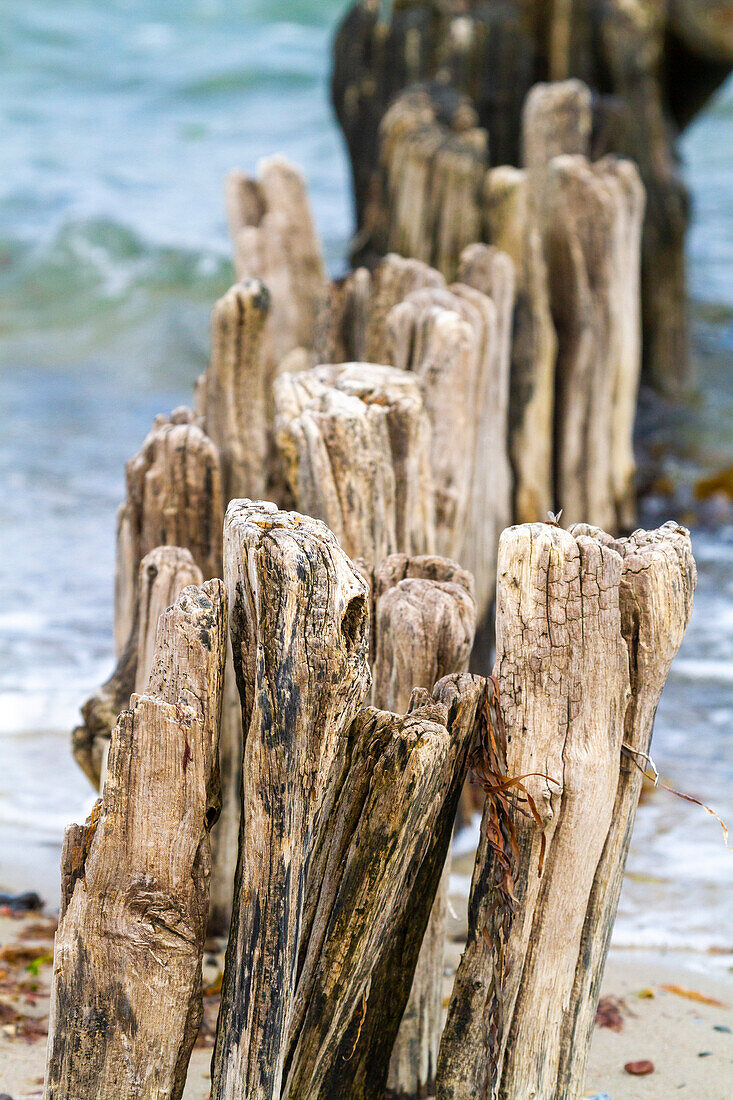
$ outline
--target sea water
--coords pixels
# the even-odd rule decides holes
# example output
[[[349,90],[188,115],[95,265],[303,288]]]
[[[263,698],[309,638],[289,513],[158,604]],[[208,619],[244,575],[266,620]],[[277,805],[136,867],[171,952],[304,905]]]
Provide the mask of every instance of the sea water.
[[[0,22],[0,340],[0,889],[40,889],[53,904],[57,896],[60,841],[65,823],[83,820],[95,796],[71,758],[68,739],[82,701],[111,672],[115,513],[123,494],[124,463],[139,447],[155,414],[190,400],[191,386],[206,363],[209,307],[232,279],[223,208],[223,179],[232,166],[253,170],[259,157],[280,151],[305,168],[329,267],[343,268],[351,223],[348,164],[328,103],[329,40],[344,4],[335,0],[67,0],[4,0]],[[693,410],[655,419],[669,469],[689,490],[696,477],[733,462],[733,91],[726,89],[684,137],[682,151],[696,209],[689,250],[701,395]],[[733,820],[733,526],[696,529],[693,536],[700,577],[693,620],[660,705],[654,743],[655,763],[671,785],[700,796]],[[733,855],[724,850],[720,828],[705,812],[660,791],[640,808],[615,940],[628,945],[732,948]]]

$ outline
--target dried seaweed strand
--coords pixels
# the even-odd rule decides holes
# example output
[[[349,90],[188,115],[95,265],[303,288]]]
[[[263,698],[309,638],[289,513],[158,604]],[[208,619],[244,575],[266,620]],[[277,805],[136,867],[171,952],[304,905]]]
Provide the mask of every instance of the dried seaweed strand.
[[[647,780],[653,784],[656,788],[660,787],[679,798],[699,806],[718,821],[723,831],[725,847],[729,850],[733,850],[729,842],[729,833],[727,825],[719,814],[704,802],[694,796],[681,792],[670,786],[660,781],[659,773],[653,761],[649,755],[634,749],[624,743],[621,749]],[[647,761],[652,770],[651,776],[645,768],[641,766],[636,758],[638,755]]]

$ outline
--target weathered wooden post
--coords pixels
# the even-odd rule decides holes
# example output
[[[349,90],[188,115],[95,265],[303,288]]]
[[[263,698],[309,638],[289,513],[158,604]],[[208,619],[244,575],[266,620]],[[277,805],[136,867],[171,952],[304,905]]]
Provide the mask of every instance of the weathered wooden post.
[[[407,711],[414,687],[430,689],[444,676],[467,669],[476,623],[472,576],[447,559],[427,557],[410,558],[395,554],[380,564],[374,579],[374,613],[375,657],[373,671],[373,701],[376,706],[399,713]],[[418,1097],[433,1094],[443,1015],[442,996],[443,963],[451,856],[447,857],[415,970],[409,997],[392,1052],[387,1087],[388,1097]]]
[[[142,694],[146,688],[155,650],[159,616],[174,603],[185,586],[203,583],[203,576],[188,550],[168,545],[151,550],[140,562],[135,613],[128,640],[112,675],[82,707],[83,724],[72,732],[72,750],[76,761],[94,786],[99,790],[103,782],[110,739],[120,711],[127,708],[132,693]]]
[[[289,483],[299,509],[326,522],[349,555],[364,558],[373,566],[390,554],[398,551],[413,555],[433,552],[435,545],[433,487],[430,465],[430,427],[417,380],[412,374],[391,367],[361,363],[317,367],[297,374],[283,374],[275,383],[276,435]]]
[[[415,85],[391,104],[380,125],[380,163],[371,186],[364,214],[363,243],[355,256],[380,256],[392,252],[424,261],[442,272],[447,279],[455,277],[459,256],[464,247],[479,239],[481,224],[480,197],[483,178],[488,164],[486,132],[479,127],[477,115],[470,101],[443,84]]]
[[[373,622],[374,658],[372,676],[372,702],[377,707],[399,713],[407,712],[413,688],[419,687],[430,691],[443,676],[466,670],[472,647],[476,624],[476,615],[472,575],[454,562],[441,557],[394,554],[383,560],[375,570],[373,584]]]
[[[391,359],[395,365],[415,372],[422,380],[425,403],[432,427],[431,465],[435,486],[437,551],[461,562],[474,574],[479,622],[485,621],[493,596],[498,533],[511,521],[512,476],[508,457],[509,336],[513,298],[513,273],[510,258],[494,249],[472,245],[473,265],[466,261],[481,287],[457,282],[448,287],[428,287],[412,291],[388,313],[387,326],[392,338]],[[499,308],[486,290],[496,292]]]
[[[211,319],[211,353],[208,367],[203,378],[203,416],[206,432],[219,450],[222,472],[224,502],[239,496],[261,497],[267,491],[269,450],[271,446],[272,424],[267,420],[271,397],[268,392],[270,382],[262,348],[264,330],[270,310],[270,295],[265,285],[257,279],[248,279],[234,285],[213,307]]]
[[[399,223],[415,228],[440,189],[436,168],[443,158],[435,119],[406,106],[421,95],[420,88],[439,86],[442,101],[468,101],[469,129],[486,131],[491,167],[520,166],[520,122],[526,95],[538,80],[583,80],[593,92],[593,157],[609,153],[630,158],[637,164],[649,198],[644,227],[642,282],[645,360],[649,379],[662,390],[675,391],[689,381],[684,243],[690,209],[674,146],[676,139],[724,81],[733,64],[733,45],[727,0],[558,0],[545,6],[533,0],[505,0],[501,3],[468,3],[463,0],[411,0],[383,6],[374,0],[357,0],[342,18],[334,42],[332,96],[350,154],[357,211],[357,250],[367,240],[378,241],[385,218],[374,218],[374,204],[381,205],[385,164],[400,185],[407,183],[408,168],[418,182],[433,171],[436,185],[426,204],[421,191],[412,211],[405,186]],[[463,140],[449,121],[443,124],[446,148]],[[403,233],[401,247],[411,246],[412,236]],[[464,208],[470,215],[471,203],[467,195]],[[427,256],[423,239],[419,256]]]
[[[120,655],[130,635],[135,613],[139,565],[145,554],[162,544],[187,548],[206,579],[219,576],[221,571],[221,518],[223,511],[220,462],[217,448],[197,423],[190,410],[183,408],[174,411],[169,418],[161,414],[156,419],[138,454],[126,464],[127,498],[119,510],[115,598],[115,646]]]
[[[114,730],[103,796],[86,825],[68,828],[63,850],[61,916],[55,943],[45,1100],[177,1100],[182,1095],[190,1053],[202,1018],[202,960],[208,908],[209,831],[218,811],[218,734],[226,634],[226,595],[220,579],[187,588],[160,620],[154,662],[144,694],[133,696]]]
[[[480,409],[476,434],[469,532],[459,560],[474,574],[478,606],[482,619],[495,592],[496,557],[499,534],[513,519],[514,477],[510,456],[511,424],[510,394],[511,390],[511,354],[516,288],[516,273],[510,257],[496,247],[475,243],[464,250],[460,257],[457,286],[468,287],[487,296],[493,302],[496,318],[494,339],[486,344],[490,362],[485,373],[483,390],[477,398]]]
[[[450,677],[436,686],[434,703],[426,692],[417,692],[407,716],[360,708],[368,690],[368,588],[328,530],[321,522],[262,503],[232,502],[227,515],[225,565],[231,596],[231,625],[245,729],[241,850],[213,1070],[213,1096],[220,1100],[263,1097],[383,1096],[391,1049],[409,993],[421,943],[444,862],[483,681],[469,676]]]
[[[468,943],[457,974],[439,1057],[438,1100],[463,1100],[484,1094],[497,1100],[577,1098],[581,1091],[591,1029],[641,783],[632,760],[643,765],[659,695],[689,619],[696,573],[687,531],[669,523],[658,530],[615,541],[596,528],[529,525],[510,528],[502,535],[498,566],[495,752],[506,761],[506,774],[517,779],[514,797],[503,792],[489,769],[484,775],[487,797],[470,898]]]
[[[260,162],[256,179],[238,171],[232,171],[226,181],[226,198],[231,236],[234,244],[235,268],[239,280],[255,278],[263,281],[269,291],[271,308],[265,325],[263,351],[270,385],[286,355],[297,347],[312,348],[319,314],[326,291],[326,276],[319,241],[312,217],[305,181],[299,169],[282,157],[274,156]]]
[[[428,288],[446,288],[446,281],[443,275],[422,261],[388,253],[373,273],[370,309],[365,336],[365,357],[368,362],[392,364],[392,340],[388,325],[388,318],[392,308],[401,302],[413,291]]]
[[[633,428],[640,367],[640,328],[638,292],[640,254],[638,250],[643,210],[643,189],[634,166],[624,162],[625,181],[604,161],[592,165],[585,157],[571,156],[552,159],[545,173],[543,230],[551,308],[558,336],[555,431],[556,477],[556,504],[570,523],[589,516],[596,523],[613,530],[634,517],[633,473]]]
[[[343,763],[345,735],[369,688],[367,587],[333,537],[319,521],[278,512],[274,505],[235,501],[229,506],[225,527],[225,575],[231,595],[231,633],[245,729],[241,847],[214,1062],[213,1096],[223,1099],[279,1096],[303,932],[308,870],[327,841],[336,780]]]

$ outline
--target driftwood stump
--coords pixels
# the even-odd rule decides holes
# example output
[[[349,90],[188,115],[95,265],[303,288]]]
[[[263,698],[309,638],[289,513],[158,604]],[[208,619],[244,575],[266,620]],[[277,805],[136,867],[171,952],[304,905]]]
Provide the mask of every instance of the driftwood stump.
[[[502,167],[488,171],[485,183],[485,213],[488,236],[495,246],[512,259],[516,276],[516,298],[511,356],[511,387],[509,403],[509,444],[514,476],[514,515],[519,522],[539,520],[554,506],[553,461],[554,407],[556,336],[550,312],[546,266],[540,229],[533,215],[526,174],[519,169]]]
[[[417,380],[407,372],[388,367],[361,363],[322,367],[292,375],[284,374],[276,381],[276,434],[289,484],[299,509],[327,523],[349,555],[366,559],[373,566],[391,553],[421,554],[435,550],[433,486],[430,468],[430,427]]]
[[[240,859],[213,1069],[213,1095],[221,1100],[279,1096],[302,937],[308,870],[328,840],[328,828],[346,733],[369,688],[367,587],[328,530],[320,522],[290,513],[278,513],[274,505],[235,501],[229,506],[225,527],[225,574],[231,597],[231,634],[245,732]]]
[[[249,279],[233,286],[213,307],[211,321],[211,357],[204,379],[203,417],[207,433],[219,450],[221,463],[224,501],[243,496],[261,497],[267,489],[268,462],[272,431],[268,419],[268,405],[272,403],[268,393],[269,379],[262,346],[264,329],[269,314],[270,298],[267,288],[258,279]]]
[[[390,106],[380,126],[380,161],[364,212],[363,229],[354,259],[379,257],[391,252],[421,260],[441,271],[448,280],[455,277],[459,257],[463,248],[479,239],[481,224],[480,194],[487,163],[487,137],[469,100],[438,83],[411,87]]]
[[[372,228],[392,222],[414,228],[425,205],[419,186],[412,211],[407,201],[399,214],[397,196],[388,194],[396,208],[375,218],[374,206],[384,192],[384,175],[396,175],[397,164],[413,171],[418,184],[441,158],[440,126],[427,114],[420,125],[418,111],[405,108],[427,86],[439,85],[442,101],[468,102],[463,112],[472,133],[486,131],[490,166],[520,166],[521,118],[526,95],[539,80],[583,80],[593,92],[593,156],[614,153],[637,162],[649,198],[644,226],[643,271],[644,359],[649,376],[660,389],[677,390],[689,378],[684,242],[689,215],[687,195],[679,173],[674,141],[725,80],[733,65],[733,41],[728,0],[561,0],[546,6],[531,0],[504,0],[500,3],[422,0],[382,5],[370,0],[357,0],[344,15],[334,40],[332,96],[351,160],[358,226],[356,249],[367,239],[383,240]],[[461,130],[443,123],[443,145],[462,144]],[[423,240],[414,254],[426,257],[431,247]],[[412,241],[408,233],[400,237],[403,248]]]
[[[339,840],[329,851],[312,926],[319,939],[311,932],[298,994],[298,1011],[292,1026],[287,1079],[282,1096],[295,1100],[305,1095],[323,1100],[346,1095],[358,1100],[382,1100],[385,1094],[390,1056],[409,995],[415,969],[444,864],[478,709],[485,693],[485,680],[465,674],[440,680],[432,694],[415,691],[409,712],[405,717],[369,709],[359,713],[350,732],[353,739],[352,762],[338,801],[335,835]]]
[[[387,314],[387,329],[392,342],[391,360],[398,367],[414,371],[420,377],[432,430],[431,465],[435,487],[436,545],[439,553],[460,561],[474,574],[479,621],[485,620],[493,595],[498,535],[511,519],[512,476],[508,456],[507,429],[510,331],[514,294],[513,268],[507,255],[478,244],[462,254],[460,263],[475,281],[413,290]]]
[[[218,732],[226,632],[226,597],[221,580],[214,580],[200,588],[188,587],[160,621],[155,657],[145,692],[132,697],[114,732],[103,796],[86,825],[68,828],[63,851],[61,917],[55,943],[45,1100],[177,1100],[182,1094],[190,1053],[202,1018],[201,969],[208,906],[209,830],[218,812]]]
[[[221,1100],[248,1097],[382,1097],[392,1046],[409,993],[421,943],[445,858],[484,680],[467,676],[450,677],[436,686],[434,702],[426,692],[417,692],[406,716],[360,707],[369,687],[368,652],[369,595],[367,586],[323,523],[297,514],[277,512],[273,505],[232,502],[226,522],[226,574],[232,596],[231,627],[246,733],[240,862],[213,1068],[213,1096]]]
[[[578,522],[583,516],[614,531],[634,518],[634,491],[633,429],[640,362],[638,297],[633,294],[639,283],[639,252],[631,249],[639,242],[644,192],[636,170],[628,161],[623,163],[624,180],[606,161],[591,165],[585,157],[570,156],[552,159],[544,175],[545,212],[543,228],[552,313],[558,337],[555,431],[556,477],[556,503],[568,522]]]
[[[482,619],[495,592],[496,557],[499,534],[513,519],[514,476],[510,459],[510,414],[511,354],[516,285],[516,273],[510,257],[493,246],[473,244],[461,253],[458,272],[459,285],[469,287],[489,297],[495,306],[496,326],[493,342],[486,346],[490,360],[484,379],[484,386],[477,396],[479,408],[473,469],[473,486],[469,530],[460,559],[475,577],[477,605]]]
[[[374,657],[372,679],[372,702],[378,708],[400,713],[407,712],[413,689],[417,687],[430,691],[443,676],[467,670],[476,624],[476,614],[472,575],[454,562],[440,557],[411,557],[395,553],[381,562],[375,573],[373,585],[373,621]]]
[[[165,610],[174,603],[183,589],[191,584],[200,585],[204,577],[187,549],[169,546],[155,548],[143,558],[139,568],[136,606],[127,643],[112,675],[82,707],[83,724],[72,732],[72,751],[77,762],[94,787],[100,789],[103,783],[110,740],[120,712],[128,707],[132,692],[141,694],[145,691],[156,648],[158,620]]]
[[[654,711],[672,659],[682,639],[691,609],[695,572],[687,531],[671,525],[616,541],[594,528],[529,525],[507,529],[500,543],[495,677],[498,690],[495,736],[509,777],[522,777],[543,826],[541,831],[518,793],[507,805],[488,793],[469,904],[469,938],[456,978],[440,1052],[437,1090],[440,1100],[463,1100],[483,1094],[503,1100],[527,1096],[573,1100],[581,1093],[588,1044],[640,788],[628,752],[648,753]],[[516,861],[505,838],[514,827],[520,858]]]
[[[281,157],[275,156],[259,162],[257,179],[238,171],[230,172],[226,184],[226,201],[231,235],[234,246],[235,268],[238,280],[260,278],[269,291],[271,306],[263,338],[263,351],[270,385],[286,355],[297,347],[312,349],[314,341],[317,321],[326,289],[326,276],[319,241],[312,217],[305,181],[300,170]]]
[[[130,635],[135,611],[139,565],[145,554],[162,544],[187,548],[206,579],[219,576],[221,571],[221,517],[224,511],[218,450],[187,409],[178,409],[169,417],[158,415],[139,453],[128,462],[126,471],[127,497],[119,512],[115,596],[115,646],[120,655]]]
[[[449,673],[466,671],[472,646],[476,620],[472,577],[454,563],[442,558],[410,558],[395,554],[380,564],[374,581],[376,654],[373,671],[373,701],[376,706],[400,713],[407,710],[414,687],[431,689],[438,680]],[[442,998],[443,963],[450,864],[447,857],[418,959],[408,1001],[391,1056],[387,1094],[391,1097],[417,1097],[433,1094],[443,1015]]]

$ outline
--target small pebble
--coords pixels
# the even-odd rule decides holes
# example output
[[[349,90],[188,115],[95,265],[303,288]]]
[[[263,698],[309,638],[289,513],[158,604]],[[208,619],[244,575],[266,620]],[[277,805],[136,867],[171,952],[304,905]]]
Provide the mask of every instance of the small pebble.
[[[638,1076],[647,1075],[654,1072],[654,1064],[648,1060],[625,1063],[624,1070],[631,1075]]]

